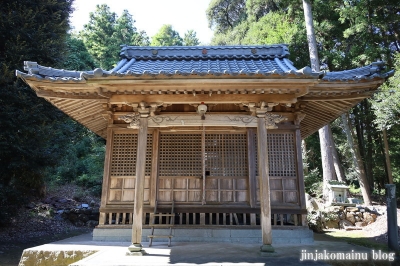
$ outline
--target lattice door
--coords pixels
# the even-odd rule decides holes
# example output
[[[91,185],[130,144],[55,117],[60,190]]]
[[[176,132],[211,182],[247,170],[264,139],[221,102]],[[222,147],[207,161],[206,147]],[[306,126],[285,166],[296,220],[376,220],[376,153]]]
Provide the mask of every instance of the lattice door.
[[[228,203],[247,202],[248,200],[248,171],[247,148],[247,134],[205,134],[205,170],[206,174],[205,191],[206,194],[205,199],[207,203],[220,202]]]
[[[173,201],[179,203],[198,203],[202,202],[211,204],[220,202],[229,203],[248,202],[248,173],[247,150],[247,139],[246,134],[204,134],[182,134],[161,133],[160,137],[159,154],[159,175],[158,198],[159,203]]]
[[[193,203],[198,203],[202,201],[202,180],[201,178],[203,173],[202,162],[201,134],[180,134],[160,133],[159,154],[159,170],[158,203],[170,202]]]
[[[269,177],[271,204],[274,205],[288,205],[299,204],[298,183],[296,167],[297,169],[295,136],[293,132],[277,133],[268,133],[267,135],[268,151]],[[257,201],[259,201],[259,178],[257,178]],[[256,174],[258,177],[258,161],[257,152],[256,153]],[[255,136],[255,146],[257,150],[257,136]]]
[[[108,202],[111,203],[123,202],[130,203],[134,202],[135,190],[136,160],[137,144],[138,138],[137,133],[120,133],[116,132],[113,134],[112,153],[110,171],[110,185]],[[151,165],[152,161],[152,134],[148,134],[147,141],[146,162],[144,192],[144,202],[149,202]]]

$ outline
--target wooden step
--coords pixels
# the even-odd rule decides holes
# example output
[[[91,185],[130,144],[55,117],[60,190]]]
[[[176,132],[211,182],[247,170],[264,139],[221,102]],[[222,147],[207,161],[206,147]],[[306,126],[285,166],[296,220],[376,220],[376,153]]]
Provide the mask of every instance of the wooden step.
[[[148,238],[171,238],[174,236],[172,235],[152,235],[148,236]]]
[[[153,223],[149,224],[151,227],[155,229],[160,228],[167,228],[174,227],[174,225],[172,224],[151,224]]]
[[[152,213],[151,212],[150,217],[173,217],[176,215],[174,214],[156,214]]]

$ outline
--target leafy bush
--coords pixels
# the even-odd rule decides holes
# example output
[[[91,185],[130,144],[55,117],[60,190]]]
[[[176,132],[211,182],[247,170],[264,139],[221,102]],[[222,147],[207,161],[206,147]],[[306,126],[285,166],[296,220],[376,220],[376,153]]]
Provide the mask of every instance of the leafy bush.
[[[322,186],[322,178],[319,173],[319,171],[316,167],[316,169],[312,169],[306,176],[305,174],[304,180],[305,188],[306,192],[314,197],[318,197],[317,198],[321,196],[323,191]]]

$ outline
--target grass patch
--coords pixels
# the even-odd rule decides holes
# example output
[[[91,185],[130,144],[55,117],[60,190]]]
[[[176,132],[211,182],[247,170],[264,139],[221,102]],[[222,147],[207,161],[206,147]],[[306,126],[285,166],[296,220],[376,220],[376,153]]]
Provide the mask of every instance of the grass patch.
[[[324,233],[328,236],[348,243],[357,245],[362,246],[376,250],[381,250],[385,252],[388,252],[388,246],[384,244],[378,243],[376,242],[371,238],[366,237],[363,231],[359,230],[349,231],[341,230],[337,230],[339,231],[329,231]]]

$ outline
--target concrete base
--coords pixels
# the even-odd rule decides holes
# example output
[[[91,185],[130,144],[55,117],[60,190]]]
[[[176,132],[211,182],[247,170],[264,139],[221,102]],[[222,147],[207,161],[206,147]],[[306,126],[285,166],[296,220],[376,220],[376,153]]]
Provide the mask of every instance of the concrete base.
[[[301,262],[304,252],[311,252],[327,250],[329,252],[367,252],[370,256],[371,250],[367,248],[349,244],[345,242],[331,240],[327,241],[316,240],[313,245],[284,245],[274,244],[274,252],[264,256],[267,252],[260,256],[260,244],[232,243],[215,243],[187,242],[176,243],[170,247],[162,243],[157,243],[151,247],[148,246],[148,242],[142,243],[144,249],[148,254],[144,256],[126,256],[127,248],[131,243],[129,242],[99,242],[93,241],[91,233],[28,249],[23,252],[26,253],[37,254],[30,260],[22,256],[19,266],[53,266],[57,265],[72,266],[124,266],[141,265],[145,266],[164,265],[186,265],[197,266],[201,265],[208,266],[212,265],[219,266],[246,265],[283,265],[287,266],[304,265],[328,265],[329,261],[316,261],[310,260]],[[57,259],[45,256],[50,252],[57,254],[68,252],[72,254],[80,254],[80,252],[95,253],[80,260],[80,256],[71,256],[75,262],[61,256]],[[353,261],[351,265],[375,265],[369,256],[371,263],[364,261]],[[42,260],[35,260],[41,256]]]
[[[173,237],[171,242],[213,242],[236,243],[262,244],[261,229],[239,229],[217,228],[204,229],[188,228],[173,228],[172,233]],[[272,234],[273,244],[311,244],[314,242],[313,233],[308,227],[287,227],[289,228],[275,229],[272,230]],[[93,241],[124,242],[131,241],[131,228],[95,228],[93,232]],[[143,229],[142,242],[149,242],[148,236],[151,234],[150,229]],[[169,229],[155,229],[155,235],[169,235]],[[165,238],[155,238],[153,242],[166,242],[169,240]]]

